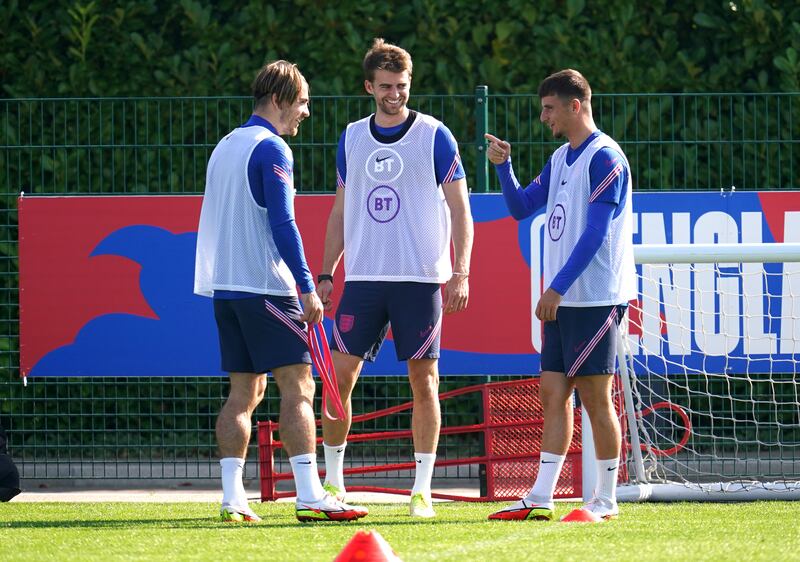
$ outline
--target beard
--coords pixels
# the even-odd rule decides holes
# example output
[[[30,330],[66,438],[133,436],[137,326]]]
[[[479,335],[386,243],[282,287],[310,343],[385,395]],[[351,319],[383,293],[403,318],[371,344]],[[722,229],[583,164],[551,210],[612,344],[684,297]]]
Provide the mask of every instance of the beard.
[[[402,112],[406,106],[406,100],[401,98],[400,103],[396,104],[391,104],[387,102],[382,100],[378,105],[378,106],[384,114],[391,115],[396,115],[402,113]]]
[[[550,128],[554,139],[560,139],[564,137],[564,133],[560,130],[551,126],[548,123],[548,128]]]
[[[297,134],[299,127],[299,117],[296,112],[291,109],[282,109],[280,115],[280,120],[283,126],[283,129],[287,131],[286,135],[293,136]]]

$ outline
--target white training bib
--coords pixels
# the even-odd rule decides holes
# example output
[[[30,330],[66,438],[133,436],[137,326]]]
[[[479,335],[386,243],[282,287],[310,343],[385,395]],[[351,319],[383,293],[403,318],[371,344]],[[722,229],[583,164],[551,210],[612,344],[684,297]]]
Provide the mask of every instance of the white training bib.
[[[612,305],[625,303],[636,298],[636,279],[633,252],[632,228],[633,224],[630,168],[627,159],[618,144],[607,135],[601,134],[589,144],[571,166],[567,166],[566,159],[569,144],[562,145],[554,153],[551,159],[551,174],[547,205],[547,220],[545,224],[544,265],[544,287],[548,287],[569,258],[586,228],[589,199],[591,192],[589,168],[593,155],[602,148],[609,147],[617,151],[623,159],[628,170],[624,208],[611,223],[609,231],[600,248],[587,267],[562,297],[561,305],[580,307]]]
[[[252,195],[247,172],[249,159],[257,145],[264,139],[275,137],[280,141],[274,149],[286,151],[291,162],[291,151],[287,144],[265,127],[253,126],[235,129],[219,142],[209,159],[205,190],[199,223],[196,256],[194,293],[211,297],[216,289],[285,296],[296,295],[295,281],[288,267],[281,257],[272,237],[267,210],[257,204]]]
[[[417,112],[413,123],[400,139],[387,145],[376,139],[370,127],[371,116],[348,125],[345,141],[347,171],[344,196],[344,224],[346,281],[409,281],[433,283],[445,283],[452,275],[450,256],[451,219],[441,186],[437,184],[434,163],[434,137],[440,123],[432,117]]]

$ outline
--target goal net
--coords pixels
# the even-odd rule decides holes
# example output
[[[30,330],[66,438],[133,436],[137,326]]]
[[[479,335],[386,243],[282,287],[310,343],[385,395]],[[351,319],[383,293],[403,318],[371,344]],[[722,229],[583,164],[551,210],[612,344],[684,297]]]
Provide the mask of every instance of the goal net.
[[[800,278],[800,244],[688,244],[637,246],[640,299],[629,307],[627,332],[620,340],[620,367],[625,406],[621,415],[626,437],[622,453],[624,462],[619,491],[620,500],[695,500],[800,499]]]

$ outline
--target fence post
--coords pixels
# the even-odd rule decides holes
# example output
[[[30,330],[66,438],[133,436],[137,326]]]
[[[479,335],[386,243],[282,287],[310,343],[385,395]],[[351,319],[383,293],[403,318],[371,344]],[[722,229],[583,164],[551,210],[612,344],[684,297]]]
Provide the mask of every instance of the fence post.
[[[476,181],[474,191],[481,193],[488,191],[488,160],[486,154],[486,142],[484,136],[488,128],[488,86],[484,85],[480,85],[475,87],[475,126],[476,134],[475,143],[477,151],[476,164]]]

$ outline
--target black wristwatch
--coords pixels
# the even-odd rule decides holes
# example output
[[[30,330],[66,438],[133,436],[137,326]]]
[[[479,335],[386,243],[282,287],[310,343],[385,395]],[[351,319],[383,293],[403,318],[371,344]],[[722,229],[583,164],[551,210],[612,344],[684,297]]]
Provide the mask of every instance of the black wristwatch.
[[[317,283],[321,283],[323,281],[330,281],[332,284],[334,279],[332,274],[319,274],[317,277]]]

